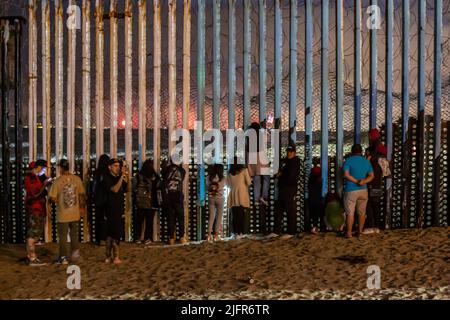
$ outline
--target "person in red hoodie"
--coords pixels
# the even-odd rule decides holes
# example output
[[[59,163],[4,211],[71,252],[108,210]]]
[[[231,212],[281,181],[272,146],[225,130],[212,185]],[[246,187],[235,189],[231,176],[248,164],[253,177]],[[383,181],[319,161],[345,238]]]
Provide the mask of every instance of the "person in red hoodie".
[[[25,200],[26,217],[27,225],[26,242],[27,258],[29,266],[41,266],[45,264],[36,257],[35,244],[43,235],[44,225],[46,217],[46,199],[47,193],[46,188],[51,181],[50,177],[51,173],[47,168],[47,162],[44,160],[38,160],[35,162],[31,162],[29,166],[30,171],[25,175],[24,185],[26,193]]]

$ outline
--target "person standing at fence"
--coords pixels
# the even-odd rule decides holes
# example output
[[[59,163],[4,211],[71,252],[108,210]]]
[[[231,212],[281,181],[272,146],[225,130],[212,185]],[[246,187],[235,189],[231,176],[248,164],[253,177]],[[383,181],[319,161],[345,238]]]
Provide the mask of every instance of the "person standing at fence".
[[[145,223],[144,238],[143,240],[145,244],[150,244],[153,239],[153,227],[155,214],[158,206],[156,195],[156,189],[159,179],[159,178],[153,167],[152,161],[148,158],[143,164],[139,173],[133,181],[133,198],[137,209],[135,223],[135,239],[138,244],[142,243],[141,239],[142,237],[142,228]]]
[[[181,165],[177,165],[170,159],[168,165],[163,168],[161,173],[164,187],[163,198],[163,206],[168,223],[169,245],[175,244],[176,238],[176,224],[178,221],[178,226],[180,241],[181,245],[187,243],[188,241],[185,231],[185,220],[183,202],[184,202],[183,187],[183,183],[186,173]]]
[[[259,123],[255,122],[250,125],[250,130],[254,130],[257,138],[256,141],[257,146],[248,146],[249,153],[248,154],[248,168],[250,176],[253,181],[253,188],[255,205],[259,210],[259,219],[260,231],[263,235],[267,235],[267,223],[266,218],[268,210],[268,206],[270,177],[269,172],[270,164],[267,155],[267,149],[265,148],[267,144],[267,139],[265,129],[263,129]],[[253,163],[252,158],[256,159],[256,163]],[[256,150],[256,152],[249,151],[251,150]]]
[[[116,158],[112,158],[109,163],[109,169],[110,173],[106,175],[103,183],[104,191],[107,195],[106,208],[106,257],[105,262],[108,263],[120,264],[121,262],[119,255],[119,245],[123,229],[122,218],[125,212],[125,205],[124,198],[127,191],[129,178],[128,175],[128,169],[124,166],[120,160]]]
[[[297,215],[296,204],[296,200],[300,170],[300,160],[296,154],[296,150],[294,146],[288,146],[286,150],[287,156],[282,162],[281,167],[276,176],[278,179],[278,197],[276,207],[274,232],[268,236],[273,237],[278,237],[282,232],[282,227],[283,213],[287,212],[287,233],[280,238],[284,239],[288,239],[294,236],[297,231],[296,221]]]
[[[251,184],[251,178],[247,168],[243,165],[238,163],[238,158],[234,157],[234,163],[230,167],[229,173],[227,177],[227,184],[230,188],[228,200],[228,206],[231,208],[233,233],[235,234],[235,238],[239,239],[249,232],[247,215],[250,208],[250,203],[249,188]]]
[[[357,211],[359,219],[358,225],[359,229],[358,235],[362,234],[365,221],[366,209],[368,201],[368,197],[367,184],[374,179],[374,174],[371,162],[362,156],[362,147],[358,144],[352,145],[352,155],[345,160],[343,167],[345,181],[344,196],[344,206],[346,214],[347,231],[345,237],[350,239],[352,236],[352,231],[354,220],[355,209]]]
[[[317,160],[312,168],[310,174],[308,181],[308,219],[306,219],[306,231],[311,231],[312,234],[317,234],[323,229],[324,223],[324,214],[322,201],[321,196],[322,185],[321,168]]]
[[[366,150],[366,157],[370,162],[372,166],[374,174],[374,178],[368,185],[368,190],[369,200],[367,210],[367,218],[363,234],[375,233],[379,232],[380,220],[380,215],[382,203],[381,203],[383,196],[383,172],[381,167],[379,163],[379,154],[371,147]]]
[[[95,213],[92,215],[95,220],[95,238],[98,245],[100,245],[102,241],[106,240],[106,214],[107,194],[103,185],[106,176],[110,175],[109,169],[109,165],[110,157],[106,154],[102,154],[99,159],[94,179],[90,185],[89,189],[90,202],[95,205]]]
[[[68,233],[70,232],[71,256],[70,261],[78,261],[80,257],[79,246],[79,223],[82,211],[86,211],[86,194],[85,189],[81,180],[78,176],[70,173],[69,168],[69,162],[65,159],[61,159],[58,163],[58,168],[60,175],[54,182],[49,192],[49,200],[57,204],[57,224],[59,248],[59,258],[56,264],[68,264],[69,260],[67,238]]]
[[[35,247],[36,243],[43,235],[45,222],[47,213],[46,208],[46,202],[47,192],[46,188],[51,182],[51,173],[45,160],[38,160],[34,162],[29,163],[29,171],[25,176],[24,183],[25,193],[26,226],[27,226],[26,241],[27,261],[30,266],[42,266],[46,264],[37,258]]]
[[[216,164],[209,166],[208,178],[206,180],[206,188],[208,192],[209,219],[207,241],[212,241],[212,230],[215,223],[214,240],[216,241],[220,240],[220,236],[222,232],[222,220],[224,204],[224,188],[225,182],[224,173],[224,169],[222,164]]]

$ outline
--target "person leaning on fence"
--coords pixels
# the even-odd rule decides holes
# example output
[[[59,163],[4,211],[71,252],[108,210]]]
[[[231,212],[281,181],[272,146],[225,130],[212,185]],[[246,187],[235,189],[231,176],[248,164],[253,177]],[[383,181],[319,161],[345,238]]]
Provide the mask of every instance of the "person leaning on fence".
[[[61,159],[58,163],[59,176],[54,182],[49,192],[49,200],[57,204],[57,223],[59,250],[59,258],[56,263],[65,265],[69,263],[67,237],[70,229],[71,263],[80,260],[79,241],[79,223],[82,211],[86,211],[86,194],[85,189],[81,180],[78,176],[70,173],[69,168],[69,162],[65,159]]]
[[[357,212],[359,217],[359,221],[358,225],[359,229],[358,235],[362,234],[365,221],[366,210],[368,201],[368,195],[367,184],[373,180],[374,176],[372,165],[367,159],[362,156],[362,147],[358,144],[352,145],[352,155],[345,160],[343,167],[345,181],[344,196],[344,206],[346,214],[347,231],[345,237],[348,238],[352,237],[352,231],[354,220],[354,213]]]
[[[282,227],[283,213],[287,212],[287,234],[283,235],[281,239],[288,239],[296,234],[296,216],[297,212],[296,207],[296,200],[300,170],[300,160],[296,155],[296,150],[294,146],[287,146],[287,157],[282,161],[280,170],[276,175],[278,182],[278,197],[276,205],[274,233],[268,235],[271,237],[279,236],[282,232]]]
[[[252,146],[248,146],[248,159],[249,157],[248,166],[249,174],[253,181],[253,192],[255,205],[259,210],[259,220],[260,230],[263,235],[267,235],[267,223],[266,218],[268,210],[270,175],[268,174],[270,166],[267,155],[267,151],[266,147],[268,141],[260,141],[260,138],[267,140],[266,131],[259,123],[255,122],[251,124],[249,129],[254,129],[256,136],[256,147],[252,153]],[[252,158],[256,159],[256,163],[251,163]],[[260,146],[260,142],[263,142],[260,147]]]
[[[230,166],[229,173],[227,176],[227,184],[230,188],[228,199],[228,207],[231,208],[232,218],[232,228],[236,239],[239,239],[249,232],[247,214],[250,208],[250,203],[249,188],[251,184],[251,179],[247,168],[243,165],[238,163],[238,158],[235,156],[233,165]]]
[[[123,231],[122,218],[125,212],[124,198],[127,191],[129,178],[128,175],[128,170],[119,159],[115,158],[110,159],[109,169],[110,173],[105,176],[103,185],[106,196],[106,256],[105,263],[109,263],[120,264],[119,249],[120,239]]]
[[[224,205],[224,188],[225,182],[224,173],[224,169],[222,164],[215,164],[208,167],[208,176],[206,180],[206,188],[208,192],[209,219],[207,241],[212,241],[212,229],[215,224],[214,235],[214,239],[215,241],[219,240],[222,232],[222,220]]]
[[[29,171],[25,176],[24,182],[25,194],[26,226],[27,226],[26,237],[26,241],[27,261],[30,266],[42,266],[46,264],[37,258],[35,247],[36,242],[43,236],[44,226],[47,214],[46,207],[46,202],[47,192],[46,187],[51,183],[50,171],[45,160],[38,160],[34,162],[29,163]]]
[[[178,221],[178,226],[180,241],[181,245],[187,243],[188,241],[185,231],[185,219],[183,203],[184,202],[183,183],[186,173],[182,166],[173,163],[170,158],[168,165],[163,168],[161,173],[163,181],[163,211],[167,218],[168,224],[169,245],[175,244],[176,238],[176,232],[175,230],[176,224]]]
[[[151,160],[147,159],[143,164],[139,174],[133,180],[133,197],[137,210],[135,222],[135,242],[139,244],[142,243],[142,228],[145,223],[144,236],[143,240],[145,244],[150,244],[153,240],[154,217],[158,207],[159,207],[156,192],[155,193],[159,179],[159,177],[155,171]]]

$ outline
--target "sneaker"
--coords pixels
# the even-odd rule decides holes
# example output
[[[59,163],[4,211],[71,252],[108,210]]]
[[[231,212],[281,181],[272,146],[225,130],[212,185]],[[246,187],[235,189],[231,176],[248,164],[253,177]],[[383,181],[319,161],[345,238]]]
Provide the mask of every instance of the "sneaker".
[[[168,242],[169,245],[174,245],[175,243],[175,239],[171,238],[173,239],[169,239]]]
[[[212,235],[210,234],[208,234],[206,240],[207,242],[211,242],[212,240]]]
[[[63,256],[59,258],[56,262],[57,265],[68,265],[69,262],[67,257],[65,256]]]
[[[271,233],[265,237],[268,239],[270,239],[274,238],[279,237],[279,235],[275,233],[271,232],[273,233]]]
[[[135,244],[142,244],[142,241],[141,240],[137,240],[136,239]]]
[[[186,237],[182,237],[180,240],[180,243],[183,244],[187,244],[188,243],[188,239]]]
[[[214,241],[220,241],[221,239],[220,234],[219,236],[218,234],[214,236]]]
[[[145,240],[144,244],[147,245],[151,244],[152,242],[152,240],[148,239],[146,240]]]
[[[281,238],[279,239],[286,240],[290,239],[294,236],[289,234],[285,234],[279,237]]]
[[[28,264],[30,266],[44,266],[48,264],[41,261],[37,258],[33,258],[35,259],[29,259]]]
[[[35,243],[35,246],[42,246],[45,244],[41,241],[39,241]]]
[[[315,235],[319,234],[319,230],[315,227],[311,230],[311,233]]]

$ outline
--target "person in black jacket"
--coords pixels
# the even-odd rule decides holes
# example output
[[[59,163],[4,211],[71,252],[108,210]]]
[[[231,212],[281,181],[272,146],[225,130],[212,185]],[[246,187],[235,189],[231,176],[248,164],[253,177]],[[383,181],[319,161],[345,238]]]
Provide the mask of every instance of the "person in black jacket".
[[[95,220],[95,238],[97,245],[100,245],[102,241],[106,240],[106,210],[107,194],[104,189],[103,185],[105,177],[109,175],[109,165],[110,157],[106,154],[102,154],[99,159],[97,167],[94,178],[92,182],[89,187],[89,193],[90,203],[95,205],[95,210],[92,211],[92,216],[91,218]]]
[[[164,188],[163,193],[163,211],[167,218],[168,224],[169,244],[171,245],[175,244],[176,238],[175,226],[178,220],[178,226],[180,241],[181,245],[188,242],[185,232],[184,209],[183,204],[184,200],[183,189],[183,183],[186,173],[181,165],[177,165],[170,160],[168,166],[163,168],[161,174],[163,181]]]
[[[300,160],[296,155],[295,147],[289,146],[287,149],[287,158],[283,160],[281,167],[277,175],[278,181],[278,197],[275,215],[275,221],[274,236],[280,235],[282,231],[283,212],[287,212],[287,234],[282,238],[287,239],[295,235],[297,230],[296,221],[296,199],[300,169]]]
[[[134,230],[135,231],[134,238],[137,244],[142,243],[141,239],[142,233],[142,228],[145,221],[144,242],[146,244],[150,244],[153,240],[153,231],[154,219],[158,206],[157,201],[157,197],[155,193],[159,178],[153,167],[152,161],[148,158],[143,164],[139,173],[133,182],[133,198],[137,209]]]
[[[106,175],[103,183],[104,191],[107,195],[106,212],[106,234],[107,238],[106,257],[105,263],[121,264],[119,256],[119,244],[123,229],[122,218],[125,212],[124,199],[127,191],[129,178],[128,175],[128,169],[122,165],[123,162],[116,158],[111,158],[109,168],[110,174]]]

